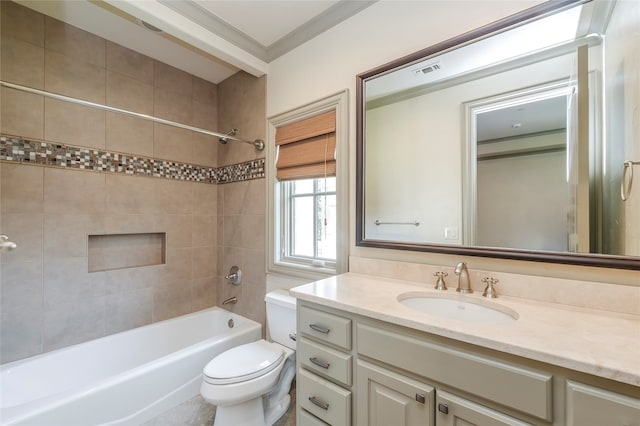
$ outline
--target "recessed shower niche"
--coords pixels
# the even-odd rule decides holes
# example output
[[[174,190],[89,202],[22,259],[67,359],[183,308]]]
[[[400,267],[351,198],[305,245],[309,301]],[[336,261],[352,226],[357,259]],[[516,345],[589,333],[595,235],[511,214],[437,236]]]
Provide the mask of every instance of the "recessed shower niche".
[[[88,235],[88,272],[96,272],[127,268],[166,264],[166,233],[156,233]]]

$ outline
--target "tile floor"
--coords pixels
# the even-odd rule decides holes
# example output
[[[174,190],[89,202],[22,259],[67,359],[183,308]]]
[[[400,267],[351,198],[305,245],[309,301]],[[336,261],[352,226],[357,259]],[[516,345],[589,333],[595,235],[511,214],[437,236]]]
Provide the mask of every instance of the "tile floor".
[[[212,426],[214,421],[215,413],[215,407],[207,403],[199,395],[145,423],[141,426]],[[295,411],[295,384],[291,390],[291,404],[288,410],[283,417],[276,422],[274,426],[296,426]]]

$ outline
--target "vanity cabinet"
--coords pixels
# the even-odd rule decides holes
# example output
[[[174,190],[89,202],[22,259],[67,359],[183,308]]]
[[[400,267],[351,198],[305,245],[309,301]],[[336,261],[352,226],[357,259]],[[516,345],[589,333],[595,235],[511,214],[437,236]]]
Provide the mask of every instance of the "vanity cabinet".
[[[300,426],[321,424],[371,426],[467,426],[471,425],[488,426],[640,426],[640,388],[489,349],[298,299],[298,422]]]
[[[352,419],[352,384],[353,380],[352,365],[352,319],[302,304],[298,304],[297,313],[297,376],[298,424],[303,425],[329,424],[337,426],[341,425],[350,426]]]

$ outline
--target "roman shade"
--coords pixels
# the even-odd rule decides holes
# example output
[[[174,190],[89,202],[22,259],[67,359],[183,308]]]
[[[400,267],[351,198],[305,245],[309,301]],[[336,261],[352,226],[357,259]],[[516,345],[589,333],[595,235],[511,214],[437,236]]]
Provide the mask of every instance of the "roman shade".
[[[336,112],[333,110],[276,128],[276,144],[278,152],[276,163],[276,176],[278,180],[287,180],[317,178],[327,176],[335,176],[336,172],[335,150],[336,146]]]

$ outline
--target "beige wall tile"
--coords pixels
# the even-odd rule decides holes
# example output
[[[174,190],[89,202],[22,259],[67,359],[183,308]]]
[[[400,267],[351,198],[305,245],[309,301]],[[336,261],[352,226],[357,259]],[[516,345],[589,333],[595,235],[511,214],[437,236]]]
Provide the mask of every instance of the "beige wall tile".
[[[266,179],[255,179],[247,182],[247,192],[242,211],[245,214],[255,214],[262,215],[266,214]]]
[[[88,273],[88,259],[85,257],[81,258],[73,258],[45,259],[44,268],[44,300],[45,310],[61,303],[79,302],[81,299],[105,297],[105,279],[104,274],[100,272],[94,273]]]
[[[166,90],[156,88],[154,92],[154,115],[157,117],[183,124],[191,125],[193,121],[193,106],[191,97]]]
[[[191,280],[173,282],[171,285],[154,288],[153,295],[153,322],[171,318],[188,313],[192,311],[191,304]]]
[[[0,129],[2,133],[22,136],[27,138],[44,139],[44,99],[42,96],[21,92],[3,87],[0,89],[1,93],[0,106]]]
[[[64,23],[49,17],[45,17],[45,48],[97,66],[101,68],[105,68],[106,46],[104,39],[73,26]]]
[[[197,102],[198,101],[192,101],[192,120],[193,126],[216,132],[226,132],[231,129],[218,129],[217,122],[217,106],[212,106]],[[218,142],[217,138],[209,137],[213,141]]]
[[[104,336],[104,328],[105,308],[104,297],[90,297],[77,300],[63,301],[44,310],[43,350],[48,351],[98,338]]]
[[[244,252],[245,273],[247,282],[257,285],[261,285],[266,283],[266,273],[265,252],[263,247],[259,249],[245,249]],[[264,298],[264,288],[262,295]]]
[[[166,264],[157,267],[154,282],[154,287],[157,288],[179,282],[184,282],[185,284],[191,281],[192,277],[192,269],[193,249],[189,248],[182,248],[176,249],[168,248],[166,255]]]
[[[77,60],[70,56],[48,50],[45,50],[45,89],[52,92],[98,103],[105,104],[105,90],[106,86],[105,69],[98,66]]]
[[[213,246],[217,245],[217,216],[211,215],[193,215],[192,244],[194,248],[205,246]]]
[[[244,210],[244,206],[249,188],[249,182],[245,181],[243,182],[237,182],[221,185],[223,192],[223,212],[224,216],[241,214]]]
[[[151,178],[113,175],[107,174],[106,177],[106,210],[107,214],[115,215],[130,214],[153,214],[157,212],[158,208],[154,194],[155,186],[155,179]],[[109,229],[112,229],[113,222],[110,222]]]
[[[154,216],[151,214],[125,214],[111,213],[105,215],[105,233],[109,234],[138,233],[155,232]]]
[[[194,196],[194,214],[199,215],[217,215],[218,191],[218,185],[194,183],[192,184]]]
[[[203,79],[194,76],[192,82],[193,85],[192,90],[192,96],[193,100],[213,107],[217,107],[217,101],[218,93],[217,85]]]
[[[167,91],[191,98],[192,94],[192,76],[185,72],[164,63],[158,61],[154,61],[154,84],[156,88],[165,91]]]
[[[193,132],[192,141],[193,157],[193,161],[195,164],[213,167],[217,167],[217,161],[218,139],[211,136],[195,132]]]
[[[153,67],[153,59],[120,45],[107,41],[106,46],[106,66],[108,70],[115,71],[127,75],[147,84],[153,85],[154,76]]]
[[[115,294],[107,295],[105,303],[105,334],[107,335],[146,325],[152,322],[153,292],[153,288],[144,288]]]
[[[44,168],[44,177],[44,210],[46,214],[53,213],[92,214],[103,214],[105,211],[105,174],[81,171],[66,170],[50,168]]]
[[[106,112],[106,149],[119,152],[144,156],[149,157],[153,157],[154,134],[153,127],[153,122],[116,113]]]
[[[45,101],[45,139],[49,141],[53,141],[71,145],[104,149],[106,145],[105,139],[106,119],[105,112],[97,109],[48,98]]]
[[[181,215],[173,214],[171,215],[159,215],[155,216],[155,228],[156,232],[162,232],[166,233],[166,239],[167,247],[173,248],[188,248],[192,247],[193,220],[192,215]]]
[[[38,260],[15,262],[3,264],[0,273],[0,305],[2,312],[15,311],[30,308],[35,308],[42,309],[43,301],[43,267],[42,258]]]
[[[6,163],[2,165],[1,176],[1,209],[3,216],[7,213],[42,213],[44,209],[44,171],[43,167],[18,165]]]
[[[43,15],[28,8],[9,1],[2,1],[2,7],[1,32],[2,36],[8,35],[44,48],[44,23],[45,19]]]
[[[43,312],[41,306],[34,306],[14,311],[3,310],[1,314],[0,327],[0,334],[2,337],[2,345],[0,345],[0,362],[5,363],[35,355],[42,353],[42,338]]]
[[[208,277],[206,278],[193,279],[192,284],[192,288],[191,292],[192,300],[192,310],[199,310],[208,308],[216,305],[217,301],[217,281],[216,277]]]
[[[154,123],[154,157],[164,159],[189,163],[193,163],[193,150],[192,131],[182,129],[168,126],[162,124]]]
[[[37,260],[42,262],[43,254],[43,215],[40,213],[3,213],[0,217],[0,233],[8,235],[12,241],[18,245],[19,249],[4,253],[1,259],[2,264]]]
[[[107,71],[106,99],[107,105],[147,115],[153,115],[154,111],[154,90],[152,85],[141,82],[131,77],[112,71]]]
[[[27,42],[4,35],[1,39],[1,48],[2,52],[1,63],[1,70],[2,80],[17,84],[23,85],[38,89],[44,89],[44,50],[43,48]]]
[[[266,243],[265,237],[266,231],[266,220],[264,215],[243,215],[241,221],[241,226],[243,230],[242,237],[242,248],[264,250]]]
[[[192,278],[194,279],[211,277],[215,277],[217,274],[217,251],[216,247],[200,247],[193,250],[193,261]]]
[[[243,223],[241,215],[226,215],[222,217],[224,221],[223,230],[223,234],[222,245],[229,247],[243,247],[243,229],[242,227]]]
[[[165,235],[161,233],[151,233],[149,234],[136,234],[102,235],[91,237],[89,241],[89,271],[103,271],[154,265],[160,265],[164,264],[165,254]]]
[[[128,268],[109,271],[104,271],[105,281],[105,293],[109,295],[141,289],[153,287],[153,282],[159,267],[155,266],[145,266],[147,267]]]
[[[192,214],[194,201],[194,185],[189,182],[185,182],[167,179],[154,179],[156,202],[158,206],[158,212],[166,214]]]
[[[104,234],[105,226],[105,218],[103,214],[77,214],[69,213],[61,214],[54,213],[45,215],[44,222],[44,249],[48,260],[59,258],[76,257],[88,257],[88,235]]]

